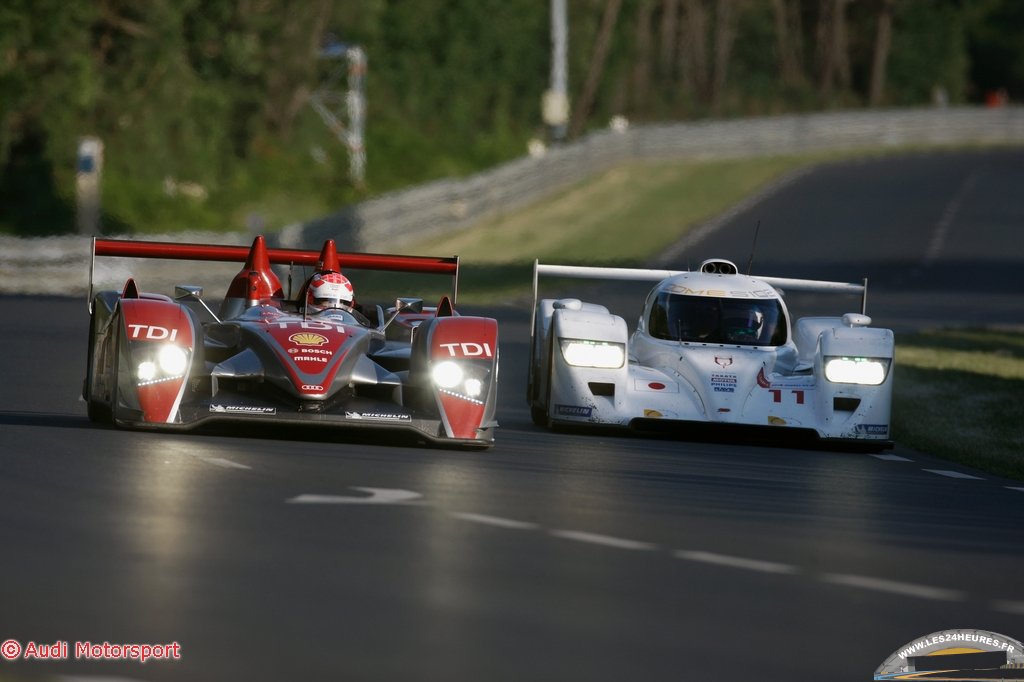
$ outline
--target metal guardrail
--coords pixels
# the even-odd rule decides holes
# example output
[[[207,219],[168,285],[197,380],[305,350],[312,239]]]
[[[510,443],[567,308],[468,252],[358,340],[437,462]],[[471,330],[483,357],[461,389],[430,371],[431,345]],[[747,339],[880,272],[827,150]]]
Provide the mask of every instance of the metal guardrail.
[[[574,143],[549,149],[542,157],[523,157],[465,178],[442,180],[376,197],[314,221],[288,226],[267,238],[272,245],[293,248],[318,248],[327,237],[336,239],[342,250],[399,252],[419,240],[467,228],[479,221],[513,211],[559,192],[594,175],[623,164],[694,159],[742,158],[835,150],[969,144],[1024,144],[1024,107],[995,108],[968,107],[855,111],[638,126],[619,132],[610,130],[595,132]],[[42,293],[37,282],[49,272],[74,273],[74,285],[87,289],[88,239],[80,237],[22,239],[0,238],[0,291],[12,293]],[[253,238],[249,233],[191,233],[152,238],[209,243],[246,244]],[[130,263],[110,277],[121,276]]]

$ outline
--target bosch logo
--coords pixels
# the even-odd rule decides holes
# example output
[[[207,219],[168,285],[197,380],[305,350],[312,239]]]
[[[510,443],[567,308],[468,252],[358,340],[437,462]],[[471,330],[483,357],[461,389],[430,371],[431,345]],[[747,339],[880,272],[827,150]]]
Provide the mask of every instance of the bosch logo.
[[[164,340],[175,341],[178,330],[176,329],[169,330],[163,327],[157,326],[137,324],[127,324],[132,339],[151,340],[157,341]]]
[[[485,343],[481,344],[472,342],[463,342],[461,343],[451,343],[439,344],[440,347],[447,349],[451,357],[460,357],[464,358],[479,357],[493,358],[493,353],[489,343]]]

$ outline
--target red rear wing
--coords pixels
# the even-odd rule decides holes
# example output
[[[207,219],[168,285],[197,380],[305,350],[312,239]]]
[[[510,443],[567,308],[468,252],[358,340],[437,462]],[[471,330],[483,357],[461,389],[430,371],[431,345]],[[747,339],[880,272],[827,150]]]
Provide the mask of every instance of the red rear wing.
[[[93,243],[93,256],[109,256],[231,262],[245,262],[250,250],[247,246],[208,245],[166,242],[148,242],[96,238]],[[433,257],[338,252],[339,263],[344,267],[353,269],[458,275],[458,257],[443,258]],[[311,250],[268,248],[267,252],[271,263],[285,265],[316,265],[320,252]]]
[[[97,256],[104,256],[230,262],[245,263],[251,247],[243,246],[215,245],[166,242],[121,240],[93,238],[92,261]],[[338,261],[343,268],[369,270],[448,275],[453,276],[453,300],[457,294],[459,262],[458,257],[436,257],[338,252]],[[271,264],[315,266],[320,256],[320,251],[295,249],[267,248],[267,253]],[[90,299],[92,286],[92,271],[90,271]]]

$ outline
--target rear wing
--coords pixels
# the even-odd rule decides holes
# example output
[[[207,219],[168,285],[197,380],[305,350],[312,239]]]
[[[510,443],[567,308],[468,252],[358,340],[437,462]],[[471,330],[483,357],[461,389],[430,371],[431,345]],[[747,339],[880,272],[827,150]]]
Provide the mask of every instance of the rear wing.
[[[656,269],[542,264],[535,259],[533,277],[533,286],[534,302],[532,315],[535,316],[539,290],[539,277],[543,275],[571,278],[594,279],[617,281],[642,281],[659,282],[669,277],[690,271]],[[862,284],[815,280],[773,277],[751,276],[774,287],[794,291],[818,293],[836,293],[857,294],[861,295],[861,314],[866,314],[867,287],[868,279],[864,278]],[[531,331],[535,321],[531,317]]]
[[[90,306],[92,299],[96,256],[103,256],[187,260],[192,261],[245,262],[250,252],[250,246],[215,245],[167,242],[122,240],[93,238],[90,262],[89,297]],[[459,263],[459,257],[434,257],[382,254],[338,252],[338,259],[341,267],[351,269],[447,275],[452,276],[452,303],[457,299]],[[272,264],[295,266],[316,266],[320,256],[320,250],[268,248],[266,252]]]

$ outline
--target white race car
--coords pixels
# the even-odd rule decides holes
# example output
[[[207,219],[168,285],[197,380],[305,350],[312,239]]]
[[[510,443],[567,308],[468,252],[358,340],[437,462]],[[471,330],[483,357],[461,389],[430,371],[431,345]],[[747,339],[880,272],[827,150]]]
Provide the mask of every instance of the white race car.
[[[539,425],[610,425],[685,433],[697,424],[780,429],[789,434],[804,433],[832,442],[848,442],[876,450],[891,447],[890,430],[894,337],[892,330],[869,327],[871,320],[865,313],[866,285],[742,275],[732,261],[707,260],[695,271],[678,271],[534,264],[534,305],[528,387],[532,419]],[[636,329],[630,336],[624,318],[610,313],[606,307],[572,298],[538,300],[538,281],[541,276],[658,282],[647,296]],[[781,291],[860,294],[861,311],[836,317],[803,317],[792,322]]]

